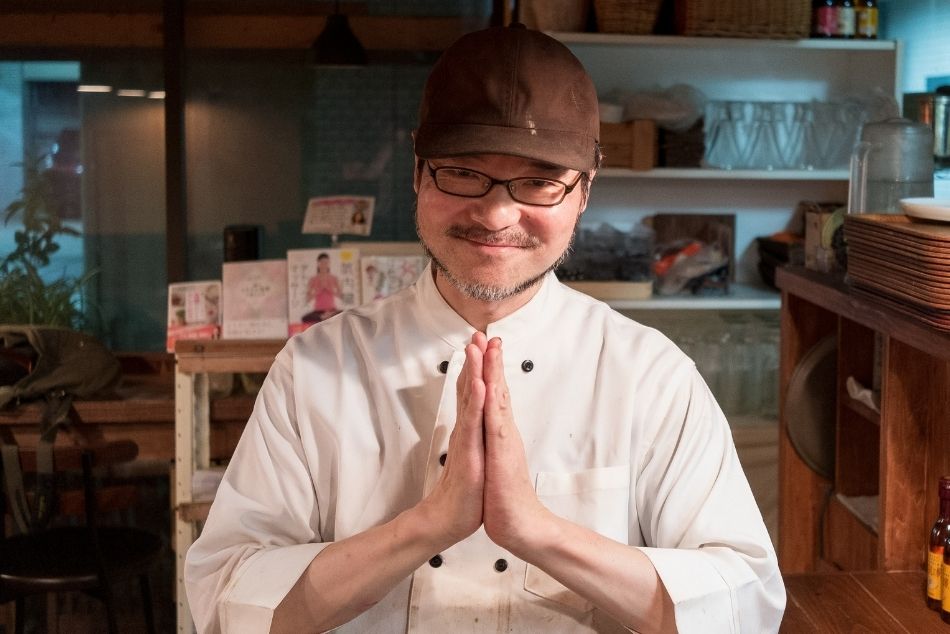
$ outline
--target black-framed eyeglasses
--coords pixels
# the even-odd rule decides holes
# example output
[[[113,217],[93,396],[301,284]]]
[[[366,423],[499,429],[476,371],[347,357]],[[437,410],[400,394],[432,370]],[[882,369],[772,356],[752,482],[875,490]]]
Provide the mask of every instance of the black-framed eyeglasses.
[[[521,177],[504,180],[496,179],[477,171],[466,168],[452,166],[434,167],[427,161],[425,162],[437,188],[447,194],[464,197],[477,198],[486,195],[494,185],[505,185],[512,199],[523,204],[542,206],[554,206],[560,204],[568,194],[572,192],[583,176],[583,172],[570,184],[554,179],[539,177]]]

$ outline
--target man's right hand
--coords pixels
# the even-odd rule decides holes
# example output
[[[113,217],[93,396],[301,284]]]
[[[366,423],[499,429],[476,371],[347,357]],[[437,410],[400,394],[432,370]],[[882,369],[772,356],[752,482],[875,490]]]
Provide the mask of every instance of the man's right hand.
[[[420,504],[432,527],[439,532],[434,539],[441,542],[440,551],[466,538],[477,530],[482,524],[482,506],[485,462],[483,420],[485,397],[485,384],[483,378],[483,356],[487,347],[487,339],[484,333],[476,332],[465,351],[466,359],[456,385],[457,397],[457,413],[456,424],[450,436],[447,457],[443,470],[432,491]]]

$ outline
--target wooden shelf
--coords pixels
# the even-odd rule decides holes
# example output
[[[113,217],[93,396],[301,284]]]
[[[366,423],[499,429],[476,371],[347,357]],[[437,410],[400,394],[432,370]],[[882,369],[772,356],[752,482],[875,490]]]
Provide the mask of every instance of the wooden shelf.
[[[841,404],[846,407],[863,419],[879,427],[881,418],[880,413],[874,410],[863,403],[849,397],[845,396]]]
[[[662,48],[693,48],[707,50],[721,48],[735,48],[755,50],[769,49],[774,50],[817,50],[894,51],[897,45],[895,41],[883,40],[790,39],[692,37],[671,35],[632,35],[603,33],[549,32],[551,36],[567,44]]]
[[[696,296],[692,295],[654,296],[648,299],[636,300],[610,300],[606,302],[616,310],[779,310],[781,302],[780,295],[773,290],[757,286],[736,283],[730,285],[729,295],[720,296]]]
[[[850,288],[842,279],[796,266],[786,266],[776,270],[776,282],[781,292],[807,298],[809,302],[843,317],[852,320],[884,335],[896,339],[943,360],[950,360],[950,332],[941,332],[921,322],[896,312],[867,299],[853,295]]]
[[[198,521],[202,522],[206,521],[213,501],[200,501],[198,502],[189,502],[180,504],[176,506],[177,517],[183,521],[190,522],[194,522]]]
[[[657,168],[649,170],[636,170],[621,168],[604,168],[599,171],[597,177],[604,178],[695,180],[758,181],[823,181],[844,182],[848,181],[848,173],[844,170],[759,170],[742,169],[732,170],[709,168]]]
[[[267,372],[270,368],[276,355],[286,343],[285,339],[275,340],[247,340],[220,339],[216,340],[180,340],[176,342],[175,353],[179,371],[189,373],[224,372],[250,372],[254,373]]]
[[[829,500],[824,530],[824,557],[842,570],[870,570],[878,568],[878,534],[844,503],[839,496],[836,495]]]
[[[879,531],[880,516],[879,496],[850,496],[839,493],[835,495],[836,500],[870,531],[875,537]]]

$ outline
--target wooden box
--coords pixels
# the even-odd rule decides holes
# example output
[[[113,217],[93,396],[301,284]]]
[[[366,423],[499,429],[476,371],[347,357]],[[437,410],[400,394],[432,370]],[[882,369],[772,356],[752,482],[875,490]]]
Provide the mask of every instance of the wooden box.
[[[638,170],[649,170],[657,165],[658,144],[657,139],[657,128],[655,122],[651,120],[636,120],[620,123],[600,122],[600,144],[604,156],[603,167],[614,167]]]

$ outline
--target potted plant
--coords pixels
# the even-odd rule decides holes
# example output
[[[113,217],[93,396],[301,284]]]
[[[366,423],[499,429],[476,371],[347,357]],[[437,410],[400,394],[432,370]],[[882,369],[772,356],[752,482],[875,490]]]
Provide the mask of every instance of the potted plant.
[[[0,323],[49,325],[81,330],[86,324],[83,288],[92,274],[75,277],[63,275],[57,279],[45,280],[40,271],[50,264],[50,259],[60,248],[57,238],[64,235],[79,236],[79,232],[64,223],[53,207],[50,184],[41,170],[41,159],[25,162],[24,184],[20,197],[9,204],[3,212],[4,223],[8,224],[19,216],[23,226],[14,232],[15,249],[0,260]]]

